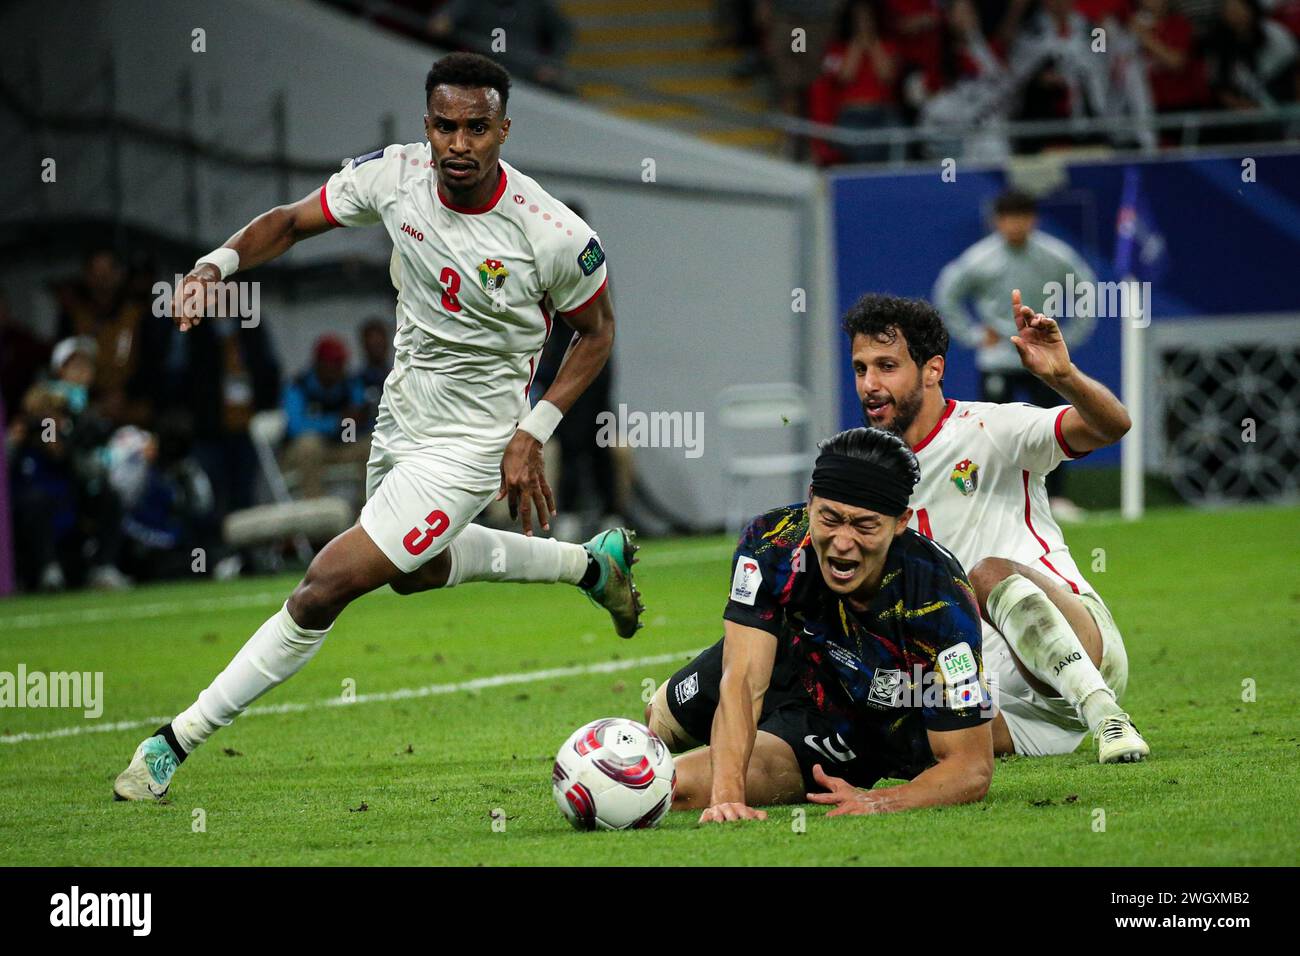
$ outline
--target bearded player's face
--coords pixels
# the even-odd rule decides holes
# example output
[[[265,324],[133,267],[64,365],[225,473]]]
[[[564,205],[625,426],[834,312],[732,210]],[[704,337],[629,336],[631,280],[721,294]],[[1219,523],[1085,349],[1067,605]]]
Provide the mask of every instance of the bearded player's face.
[[[902,436],[920,413],[923,397],[922,370],[912,358],[900,331],[890,339],[859,334],[853,341],[852,359],[857,393],[863,407],[865,421],[868,426],[883,429]]]
[[[510,122],[503,114],[499,92],[492,88],[439,85],[431,93],[425,118],[426,133],[436,160],[439,181],[445,191],[452,194],[465,194],[478,188],[488,176],[495,177],[500,149],[508,134]]]

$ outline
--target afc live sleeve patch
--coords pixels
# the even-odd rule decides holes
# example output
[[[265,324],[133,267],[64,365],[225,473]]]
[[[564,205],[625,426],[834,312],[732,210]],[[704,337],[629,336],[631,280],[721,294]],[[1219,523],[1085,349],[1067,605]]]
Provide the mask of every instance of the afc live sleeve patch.
[[[738,603],[754,606],[757,593],[762,581],[762,574],[758,563],[751,557],[742,555],[738,557],[733,576],[730,598]]]
[[[605,255],[597,238],[593,236],[583,250],[578,254],[577,261],[584,276],[591,276],[605,261]]]
[[[979,672],[979,666],[969,644],[963,641],[941,651],[938,656],[937,662],[946,682],[949,686],[955,686],[976,677]]]

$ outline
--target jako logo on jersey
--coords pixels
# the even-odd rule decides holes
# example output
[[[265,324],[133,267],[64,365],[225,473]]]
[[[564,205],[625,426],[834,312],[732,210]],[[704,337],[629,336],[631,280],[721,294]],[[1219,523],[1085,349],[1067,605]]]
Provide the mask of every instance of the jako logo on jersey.
[[[1054,676],[1058,675],[1062,670],[1071,663],[1081,660],[1081,652],[1076,651],[1069,654],[1063,659],[1057,662],[1053,672]]]
[[[978,464],[974,463],[969,459],[964,459],[956,465],[949,479],[964,496],[968,496],[974,493],[978,486],[979,468]]]
[[[730,599],[752,606],[754,605],[758,586],[762,581],[759,565],[751,558],[742,556],[738,560],[734,573]]]
[[[478,267],[478,272],[481,284],[486,292],[491,295],[499,291],[508,277],[509,273],[500,259],[486,258]]]
[[[406,534],[403,540],[404,547],[410,554],[418,556],[428,548],[435,538],[440,536],[450,527],[450,520],[446,513],[440,510],[435,510],[428,515],[425,520],[427,525],[425,529],[413,528]]]
[[[418,241],[423,241],[424,237],[423,232],[415,229],[408,224],[404,222],[401,228],[402,232],[412,236]]]

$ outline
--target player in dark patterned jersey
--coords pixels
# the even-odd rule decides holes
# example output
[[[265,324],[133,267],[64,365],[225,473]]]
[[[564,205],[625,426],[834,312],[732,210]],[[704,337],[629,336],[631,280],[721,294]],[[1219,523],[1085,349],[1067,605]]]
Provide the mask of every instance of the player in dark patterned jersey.
[[[913,453],[896,435],[858,427],[821,443],[807,502],[759,515],[746,529],[737,548],[722,640],[663,684],[647,710],[647,723],[677,752],[708,743],[678,759],[675,809],[702,809],[701,822],[766,817],[755,805],[809,801],[840,805],[836,813],[875,813],[983,799],[993,772],[989,695],[982,671],[980,618],[975,596],[959,562],[943,547],[909,529],[908,497],[920,474]],[[909,780],[899,787],[865,790],[885,777]]]

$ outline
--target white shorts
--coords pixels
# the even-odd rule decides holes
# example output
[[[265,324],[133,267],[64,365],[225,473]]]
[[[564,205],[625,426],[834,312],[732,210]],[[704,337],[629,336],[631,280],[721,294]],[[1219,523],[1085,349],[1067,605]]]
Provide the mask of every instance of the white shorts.
[[[402,433],[382,406],[367,464],[366,490],[367,500],[360,514],[360,526],[401,572],[412,572],[443,551],[495,496],[500,482],[500,455],[484,456],[451,442],[437,440],[419,444]]]
[[[997,681],[995,701],[1005,720],[1017,754],[1029,756],[1046,756],[1073,753],[1089,731],[1073,705],[1062,698],[1043,696],[1025,681],[1003,636],[986,623],[984,631],[984,663],[986,672]],[[1128,661],[1122,637],[1108,609],[1096,593],[1083,593],[1078,596],[1096,623],[1102,639],[1102,661],[1099,670],[1108,687],[1115,692],[1117,700],[1122,700],[1128,682]]]

